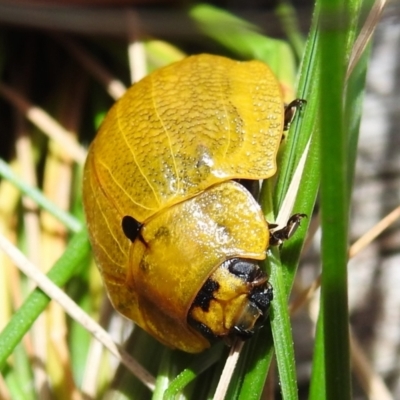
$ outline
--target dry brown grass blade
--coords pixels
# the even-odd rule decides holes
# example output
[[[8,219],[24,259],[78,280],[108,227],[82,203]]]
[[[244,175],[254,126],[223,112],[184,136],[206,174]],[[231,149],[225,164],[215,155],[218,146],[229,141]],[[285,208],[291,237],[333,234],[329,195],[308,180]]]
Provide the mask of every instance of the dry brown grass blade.
[[[33,378],[36,390],[44,400],[51,399],[51,392],[46,369],[47,352],[48,348],[46,324],[46,316],[42,313],[37,319],[32,327],[30,334],[32,344],[27,351],[32,362]],[[15,146],[17,159],[21,168],[21,175],[25,182],[33,187],[37,187],[37,178],[35,169],[33,148],[27,125],[21,113],[17,113],[15,120],[16,126],[17,138]],[[27,240],[27,256],[35,265],[41,265],[40,248],[41,235],[39,219],[39,211],[38,207],[33,200],[28,197],[23,197],[22,201],[23,205],[23,217]]]
[[[151,390],[154,390],[155,384],[155,378],[146,370],[123,349],[113,341],[109,334],[94,320],[86,313],[68,296],[34,265],[7,239],[0,234],[0,248],[9,256],[22,272],[34,281],[40,289],[52,299],[61,305],[68,315],[79,323],[97,339],[122,363],[145,385]]]
[[[0,331],[6,326],[13,312],[13,307],[17,307],[22,301],[22,295],[19,285],[14,285],[12,264],[9,259],[5,254],[1,253],[0,256]],[[16,240],[16,236],[14,228],[15,224],[15,217],[20,197],[20,193],[18,189],[7,180],[0,181],[0,234],[7,236],[11,240]],[[15,172],[18,166],[13,160],[10,165]]]
[[[375,225],[372,229],[368,231],[361,237],[355,242],[353,244],[350,248],[349,253],[349,259],[355,256],[375,239],[379,235],[383,232],[398,219],[400,218],[400,205],[391,212]]]
[[[47,340],[46,348],[48,353],[45,363],[48,378],[56,398],[66,397],[72,400],[78,400],[82,398],[80,393],[76,386],[73,376],[71,357],[68,341],[68,323],[63,309],[57,304],[52,301],[43,315],[52,329],[40,336]],[[70,157],[64,154],[64,149],[52,140],[49,144],[44,163],[42,190],[45,197],[66,212],[70,209],[70,200],[73,196],[72,192],[74,173],[74,165]],[[60,103],[56,110],[58,122],[67,127],[70,137],[77,141],[77,132],[81,122],[85,99],[87,74],[78,71],[65,78],[60,92]],[[40,266],[44,272],[48,271],[64,252],[67,245],[68,231],[62,222],[43,209],[40,214],[41,228],[42,227],[40,249],[42,254],[41,263],[33,263]]]
[[[75,161],[80,164],[83,164],[86,158],[86,150],[82,147],[74,140],[69,136],[69,132],[65,129],[53,118],[41,108],[33,105],[23,96],[19,92],[1,82],[0,87],[0,94],[21,112],[29,120],[46,134],[50,138],[61,145],[66,153]]]
[[[368,397],[369,400],[394,400],[387,387],[381,377],[375,373],[357,340],[350,329],[350,348],[351,352],[352,368],[360,383]]]
[[[214,396],[214,400],[223,400],[227,392],[231,379],[239,358],[242,349],[244,344],[243,340],[236,340],[234,344],[233,344],[231,348],[223,370]]]
[[[350,329],[349,335],[350,341],[350,346],[352,365],[352,369],[365,392],[367,400],[394,400],[383,380],[373,369],[370,365],[370,363]],[[310,318],[316,326],[319,312],[318,300],[316,300],[310,309]]]
[[[91,398],[95,398],[99,388],[99,378],[102,366],[101,360],[102,361],[104,349],[103,345],[98,341],[92,338],[86,360],[86,364],[81,385],[82,392]],[[114,309],[105,293],[103,293],[103,299],[100,308],[100,314],[98,320],[100,325],[104,327],[108,327],[114,311]],[[116,365],[114,369],[115,371]]]
[[[102,65],[96,58],[77,43],[71,39],[60,35],[58,36],[58,40],[82,66],[104,86],[111,97],[115,100],[119,99],[126,91],[126,87],[120,80],[116,78],[105,68]]]
[[[128,57],[130,70],[131,82],[132,83],[138,82],[142,78],[147,75],[147,71],[146,54],[143,42],[140,40],[141,36],[140,20],[134,10],[130,9],[126,13],[128,36],[129,43],[128,46]]]
[[[302,176],[307,158],[310,145],[311,139],[310,139],[307,144],[300,159],[293,176],[287,192],[283,201],[275,222],[279,227],[285,226],[290,216],[291,216],[295,200],[300,187],[301,181]]]
[[[0,376],[0,399],[7,400],[11,400],[11,398],[8,391],[7,386],[5,382],[4,378],[1,374]]]
[[[348,79],[359,60],[371,38],[375,30],[383,11],[384,7],[386,3],[386,0],[376,0],[355,42],[350,56],[347,73],[346,74],[346,80]]]

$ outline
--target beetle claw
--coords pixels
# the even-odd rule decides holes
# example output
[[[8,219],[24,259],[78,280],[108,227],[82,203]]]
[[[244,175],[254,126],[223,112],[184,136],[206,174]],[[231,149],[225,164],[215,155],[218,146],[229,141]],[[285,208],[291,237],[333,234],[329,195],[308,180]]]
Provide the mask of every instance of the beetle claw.
[[[290,126],[294,119],[297,110],[301,110],[302,107],[306,105],[307,101],[303,99],[296,99],[285,105],[284,120],[284,129],[282,130],[286,131],[289,130]]]
[[[301,220],[308,215],[298,213],[291,216],[288,221],[286,226],[281,229],[271,232],[271,228],[270,229],[271,237],[270,235],[269,245],[274,246],[280,245],[286,240],[293,236],[297,229],[300,225]],[[276,224],[270,224],[269,226],[273,229],[276,227]]]

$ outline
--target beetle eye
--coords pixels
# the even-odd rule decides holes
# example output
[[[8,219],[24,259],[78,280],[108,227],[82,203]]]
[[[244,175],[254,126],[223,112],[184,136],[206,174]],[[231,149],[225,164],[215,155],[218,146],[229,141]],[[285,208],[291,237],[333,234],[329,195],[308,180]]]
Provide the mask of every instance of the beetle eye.
[[[123,232],[127,238],[133,242],[134,242],[140,233],[140,230],[142,226],[139,222],[132,217],[130,216],[124,216],[122,220],[122,228]]]

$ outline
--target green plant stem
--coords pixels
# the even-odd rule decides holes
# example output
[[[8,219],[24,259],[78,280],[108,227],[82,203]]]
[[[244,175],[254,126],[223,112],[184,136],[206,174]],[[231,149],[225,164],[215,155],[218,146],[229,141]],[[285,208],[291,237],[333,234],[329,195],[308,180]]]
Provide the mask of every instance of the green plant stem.
[[[282,399],[294,400],[298,398],[298,394],[294,350],[293,341],[289,314],[287,310],[287,300],[288,298],[286,290],[282,265],[277,257],[279,254],[278,248],[275,248],[270,251],[268,256],[272,271],[271,282],[275,290],[274,303],[271,309],[271,325],[274,342],[275,350],[278,362],[278,367],[281,384]]]
[[[163,399],[167,400],[171,399],[175,399],[177,394],[187,385],[192,381],[199,375],[211,366],[221,359],[223,349],[222,342],[203,353],[199,355],[191,365],[190,365],[172,380],[165,392]]]
[[[316,327],[314,353],[312,368],[311,380],[309,392],[309,400],[320,400],[325,398],[326,390],[325,364],[324,347],[324,338],[323,315],[321,308]]]
[[[321,214],[322,236],[321,242],[322,254],[322,287],[321,298],[323,310],[326,386],[326,399],[351,399],[348,317],[347,288],[347,244],[348,210],[347,134],[344,126],[343,107],[345,67],[345,30],[341,25],[340,18],[346,15],[345,4],[343,0],[321,0],[320,28],[321,32],[319,54],[321,62],[320,74],[321,80],[320,118],[321,156],[320,160],[321,182]]]

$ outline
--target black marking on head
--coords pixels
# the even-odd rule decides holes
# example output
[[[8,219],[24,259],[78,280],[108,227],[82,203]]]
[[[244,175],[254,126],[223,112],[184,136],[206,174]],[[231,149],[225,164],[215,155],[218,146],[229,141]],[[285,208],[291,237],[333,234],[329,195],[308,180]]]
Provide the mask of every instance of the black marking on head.
[[[198,293],[192,304],[192,308],[196,307],[200,307],[203,311],[207,312],[209,309],[210,303],[214,298],[214,292],[218,290],[220,286],[218,282],[212,280],[209,277],[201,289]]]
[[[140,231],[142,224],[140,223],[132,217],[130,216],[124,216],[122,219],[122,224],[121,222],[123,232],[126,237],[132,242],[134,242],[138,237],[141,238]]]
[[[249,301],[253,302],[262,312],[264,315],[267,314],[270,304],[273,299],[273,290],[272,286],[268,283],[264,286],[258,286],[254,288],[251,292],[249,296]]]

